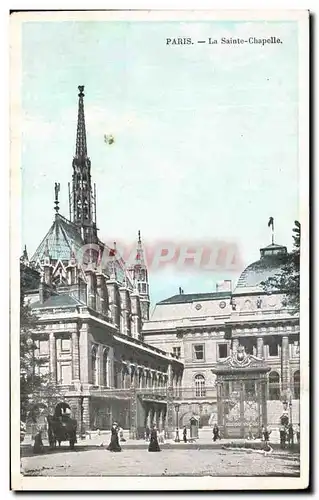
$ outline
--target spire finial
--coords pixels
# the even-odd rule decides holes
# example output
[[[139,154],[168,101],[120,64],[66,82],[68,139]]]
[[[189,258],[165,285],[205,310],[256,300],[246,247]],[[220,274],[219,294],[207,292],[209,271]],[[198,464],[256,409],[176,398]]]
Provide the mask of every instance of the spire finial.
[[[55,210],[57,214],[59,211],[59,199],[60,183],[57,183],[56,181],[55,186],[55,203],[54,201],[55,205],[54,210]]]
[[[138,242],[140,245],[141,241],[141,233],[139,229],[138,234]]]
[[[84,87],[85,86],[81,85],[77,87],[79,91],[78,98],[79,96],[78,111],[77,136],[76,139],[76,150],[75,157],[87,157],[86,129],[85,125],[84,106],[84,100],[83,102],[84,94]]]

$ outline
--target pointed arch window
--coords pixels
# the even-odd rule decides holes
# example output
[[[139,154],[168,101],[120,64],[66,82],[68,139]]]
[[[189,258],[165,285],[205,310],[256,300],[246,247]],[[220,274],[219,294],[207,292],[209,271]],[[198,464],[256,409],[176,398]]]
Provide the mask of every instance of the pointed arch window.
[[[104,349],[103,354],[103,386],[107,387],[109,385],[108,382],[108,349]]]
[[[198,397],[202,397],[206,395],[205,378],[203,375],[199,374],[195,376],[195,396]]]
[[[95,346],[92,347],[91,356],[91,361],[92,377],[92,381],[93,385],[98,385],[97,374],[97,351]]]

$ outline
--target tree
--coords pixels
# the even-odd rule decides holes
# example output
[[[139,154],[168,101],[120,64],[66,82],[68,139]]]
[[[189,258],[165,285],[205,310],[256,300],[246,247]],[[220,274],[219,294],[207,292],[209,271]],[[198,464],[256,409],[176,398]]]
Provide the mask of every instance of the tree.
[[[291,309],[292,314],[299,312],[300,302],[300,245],[301,229],[299,221],[295,221],[293,231],[293,238],[294,244],[292,252],[287,254],[281,273],[279,273],[273,277],[268,278],[262,285],[267,293],[276,292],[283,293],[283,305]]]

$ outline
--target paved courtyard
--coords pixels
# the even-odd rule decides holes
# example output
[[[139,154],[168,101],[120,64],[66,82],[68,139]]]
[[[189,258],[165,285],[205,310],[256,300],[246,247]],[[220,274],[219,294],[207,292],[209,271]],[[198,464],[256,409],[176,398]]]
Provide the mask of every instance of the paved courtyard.
[[[127,449],[123,447],[123,451],[119,453],[111,453],[104,448],[89,448],[72,451],[66,450],[40,455],[21,458],[22,471],[25,475],[40,476],[172,476],[180,475],[196,476],[299,476],[299,454],[277,451],[268,456],[248,451],[235,451],[216,449],[185,450],[181,449],[164,449],[159,453],[150,453],[146,449]]]

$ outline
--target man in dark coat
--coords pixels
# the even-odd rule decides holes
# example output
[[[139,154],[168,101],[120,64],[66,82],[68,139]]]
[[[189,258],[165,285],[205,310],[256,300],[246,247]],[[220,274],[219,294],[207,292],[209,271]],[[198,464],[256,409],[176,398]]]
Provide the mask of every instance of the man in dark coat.
[[[107,449],[110,451],[115,452],[121,452],[122,450],[120,444],[119,446],[118,430],[118,426],[116,422],[114,422],[111,429],[111,440],[109,445]]]
[[[183,431],[183,439],[184,443],[187,443],[187,428],[188,427],[184,426]]]
[[[282,449],[284,449],[286,444],[286,430],[284,426],[282,425],[281,424],[280,431],[280,445]]]
[[[219,429],[216,423],[215,423],[213,427],[213,440],[215,443],[218,438],[219,436]]]
[[[293,425],[291,424],[289,424],[288,429],[288,438],[289,446],[293,446],[294,434]]]
[[[159,446],[157,436],[157,431],[155,423],[151,431],[150,438],[150,443],[148,449],[149,452],[157,452],[161,451],[161,450]]]

